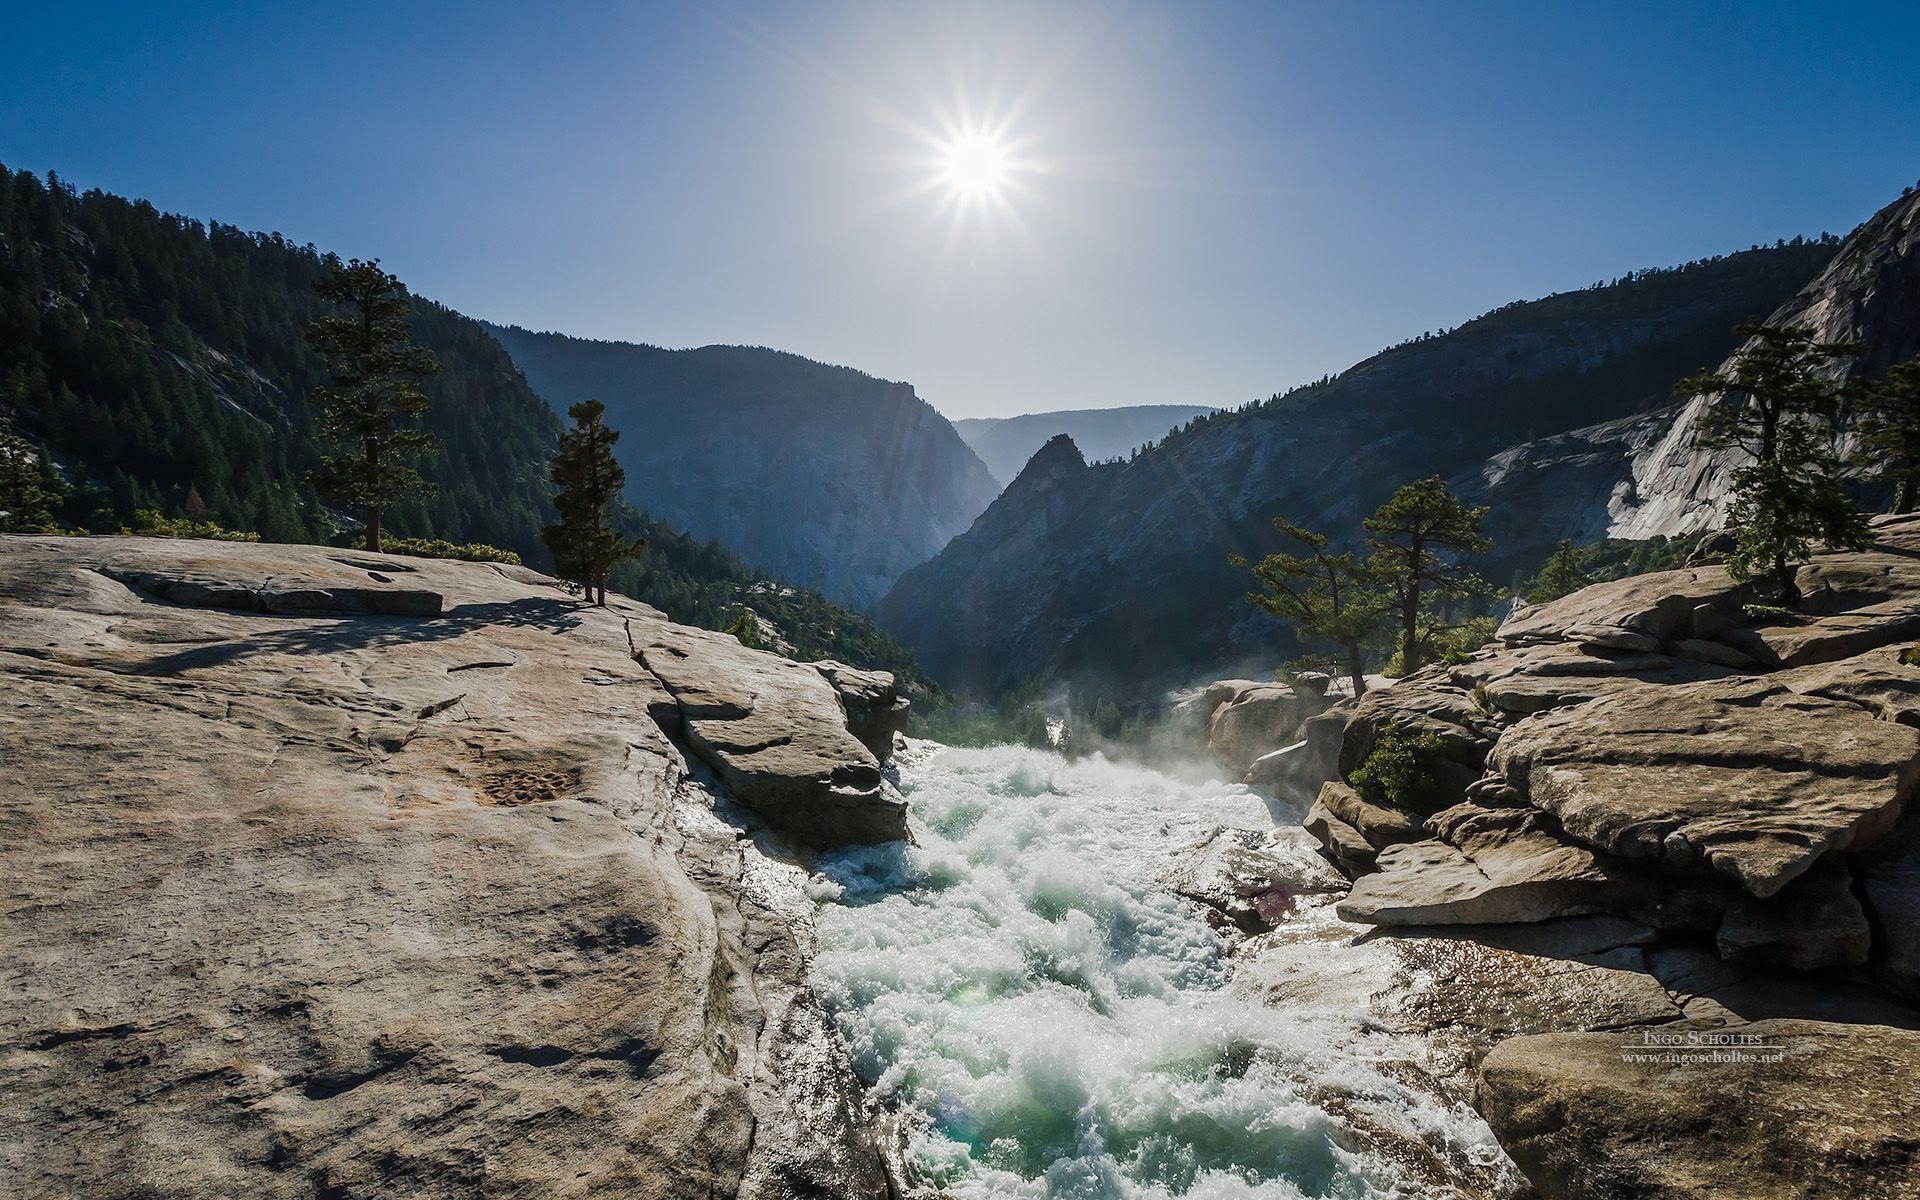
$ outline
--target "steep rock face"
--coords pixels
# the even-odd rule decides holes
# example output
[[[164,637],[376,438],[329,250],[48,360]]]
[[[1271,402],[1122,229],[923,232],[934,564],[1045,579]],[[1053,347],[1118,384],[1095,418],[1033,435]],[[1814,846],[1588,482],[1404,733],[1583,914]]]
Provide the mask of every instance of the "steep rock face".
[[[626,499],[672,525],[725,543],[751,565],[856,607],[869,607],[907,569],[929,558],[977,517],[998,490],[993,478],[944,417],[914,394],[912,386],[766,349],[723,346],[678,350],[489,326],[537,391],[559,410],[588,397],[604,402],[609,423],[624,433],[617,449],[627,475]]]
[[[1072,619],[1064,607],[1083,595],[1069,581],[1090,577],[1098,568],[1093,548],[1073,545],[1100,517],[1087,509],[1091,469],[1070,437],[1063,434],[1049,440],[986,512],[934,560],[910,571],[874,610],[875,619],[913,649],[929,672],[952,686],[990,693],[1019,680],[1024,664],[1053,653],[1054,640]],[[1010,590],[1004,583],[1019,573],[1029,586]],[[1033,571],[1047,563],[1048,579],[1034,578]],[[1065,579],[1064,595],[1056,598],[1048,594]],[[1036,611],[1034,604],[1042,596],[1049,602]],[[921,603],[937,593],[938,603]]]
[[[1704,420],[1719,397],[1703,397],[1633,420],[1600,425],[1522,445],[1497,456],[1476,472],[1479,486],[1467,489],[1515,524],[1509,529],[1495,527],[1495,535],[1526,536],[1543,545],[1564,537],[1584,542],[1603,537],[1635,539],[1696,532],[1719,524],[1734,464],[1727,451],[1704,451],[1695,446]],[[1770,323],[1807,326],[1822,340],[1866,342],[1868,354],[1835,370],[1836,377],[1877,376],[1891,364],[1920,353],[1920,193],[1891,203],[1854,232],[1822,272],[1766,318]]]
[[[420,1195],[883,1197],[889,1192],[850,1071],[805,983],[810,941],[798,870],[767,854],[835,801],[832,758],[863,779],[875,771],[819,672],[672,625],[638,603],[586,608],[531,570],[305,547],[132,539],[0,538],[0,858],[8,1000],[0,1019],[0,1189],[11,1195]],[[668,733],[685,724],[773,719],[777,703],[806,753],[786,791],[735,797],[715,778],[766,767],[744,744],[690,755]],[[659,644],[682,651],[670,688],[634,654]],[[712,713],[695,691],[732,703],[740,680],[752,680],[751,712]]]
[[[1070,437],[1092,461],[1125,456],[1140,446],[1159,439],[1191,419],[1215,411],[1211,408],[1182,405],[1148,405],[1131,407],[1032,413],[1006,418],[972,418],[953,421],[957,431],[999,481],[1013,480],[1036,451],[1053,437],[1064,434]]]
[[[1233,551],[1256,559],[1279,544],[1269,521],[1275,516],[1357,539],[1359,519],[1402,482],[1476,469],[1491,455],[1526,439],[1642,413],[1667,403],[1673,379],[1732,350],[1734,324],[1779,306],[1826,263],[1831,247],[1809,246],[1756,253],[1498,310],[1448,333],[1385,351],[1330,380],[1245,411],[1215,414],[1130,461],[1083,466],[1045,447],[968,534],[902,577],[875,612],[937,679],[972,689],[1001,690],[1037,674],[1122,685],[1186,683],[1201,673],[1267,675],[1288,648],[1279,624],[1234,601],[1247,588],[1246,574],[1227,563]]]

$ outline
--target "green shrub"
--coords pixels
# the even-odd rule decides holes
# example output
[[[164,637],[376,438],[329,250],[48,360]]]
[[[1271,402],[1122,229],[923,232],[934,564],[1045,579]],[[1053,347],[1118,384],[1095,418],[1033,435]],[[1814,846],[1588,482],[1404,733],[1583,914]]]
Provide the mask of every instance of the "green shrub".
[[[1920,646],[1914,646],[1903,650],[1899,656],[1899,661],[1902,665],[1913,666],[1920,666]]]
[[[1791,610],[1783,606],[1754,603],[1743,605],[1744,614],[1751,620],[1761,621],[1786,619],[1792,615]]]
[[[387,536],[382,538],[381,552],[428,558],[521,565],[523,559],[515,552],[482,543],[457,544],[443,539],[435,539]]]
[[[1446,744],[1441,736],[1432,732],[1416,733],[1400,722],[1389,722],[1378,731],[1372,749],[1348,780],[1364,799],[1415,814],[1426,814],[1438,808],[1446,798],[1433,771],[1434,766],[1444,755]]]
[[[135,513],[135,524],[132,529],[122,528],[119,532],[136,536],[245,542],[259,542],[261,537],[257,532],[229,530],[211,521],[194,521],[188,518],[168,518],[151,509],[138,509]]]

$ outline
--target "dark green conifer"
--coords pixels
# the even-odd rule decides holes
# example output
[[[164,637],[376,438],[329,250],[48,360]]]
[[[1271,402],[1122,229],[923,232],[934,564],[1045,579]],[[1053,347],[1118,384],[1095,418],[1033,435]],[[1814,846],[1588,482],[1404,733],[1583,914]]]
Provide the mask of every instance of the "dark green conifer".
[[[1861,445],[1860,458],[1873,470],[1897,484],[1893,511],[1902,514],[1912,513],[1920,502],[1920,357],[1893,366],[1884,379],[1862,389],[1859,404]]]
[[[333,309],[314,320],[306,337],[326,357],[330,379],[314,393],[321,432],[335,444],[336,454],[323,456],[312,480],[321,493],[364,512],[366,549],[380,550],[383,512],[405,496],[435,490],[410,463],[436,445],[431,433],[407,423],[424,416],[430,403],[420,384],[440,370],[431,353],[413,343],[408,325],[410,306],[406,287],[372,261],[354,259],[315,281],[315,292]]]
[[[1807,328],[1746,324],[1735,331],[1750,340],[1720,372],[1704,371],[1681,380],[1674,389],[1677,397],[1721,397],[1709,411],[1697,442],[1705,449],[1734,449],[1750,460],[1734,470],[1726,523],[1735,540],[1725,566],[1735,580],[1771,577],[1781,605],[1792,608],[1801,600],[1794,573],[1818,542],[1837,549],[1862,549],[1872,541],[1867,524],[1842,487],[1842,467],[1831,442],[1842,393],[1832,377],[1835,364],[1863,353],[1859,343],[1819,342]]]
[[[1426,660],[1426,639],[1420,627],[1445,601],[1490,592],[1491,588],[1460,561],[1463,556],[1486,554],[1492,544],[1481,531],[1487,507],[1467,507],[1457,499],[1438,475],[1405,484],[1363,522],[1372,553],[1367,567],[1386,590],[1399,625],[1401,665],[1406,674],[1418,670]]]
[[[591,601],[605,607],[608,575],[615,564],[644,550],[645,539],[629,540],[610,526],[610,513],[624,485],[624,472],[613,451],[620,434],[604,423],[604,407],[598,400],[585,400],[568,408],[572,426],[564,433],[549,472],[550,481],[560,490],[554,501],[562,520],[543,529],[542,539],[555,556],[557,575],[579,585]]]
[[[1541,604],[1566,596],[1591,584],[1593,580],[1585,565],[1585,554],[1570,540],[1562,540],[1558,547],[1542,567],[1537,577],[1523,590],[1527,603]]]
[[[0,533],[36,533],[54,531],[54,513],[63,501],[58,481],[42,457],[27,440],[15,433],[8,418],[0,415]]]

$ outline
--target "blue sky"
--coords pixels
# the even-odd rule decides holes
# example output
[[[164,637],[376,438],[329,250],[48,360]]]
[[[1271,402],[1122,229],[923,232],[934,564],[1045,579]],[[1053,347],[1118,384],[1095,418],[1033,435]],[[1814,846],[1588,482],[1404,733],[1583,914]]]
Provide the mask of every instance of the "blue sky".
[[[1510,301],[1800,233],[1845,232],[1920,177],[1920,5],[1625,4],[551,5],[29,4],[0,10],[0,162],[385,262],[418,291],[476,316],[583,335],[676,345],[767,344],[910,382],[953,417],[1138,403],[1234,404],[1346,366],[1388,344]],[[963,200],[939,180],[941,132],[959,121],[991,128],[1010,163],[998,200]]]

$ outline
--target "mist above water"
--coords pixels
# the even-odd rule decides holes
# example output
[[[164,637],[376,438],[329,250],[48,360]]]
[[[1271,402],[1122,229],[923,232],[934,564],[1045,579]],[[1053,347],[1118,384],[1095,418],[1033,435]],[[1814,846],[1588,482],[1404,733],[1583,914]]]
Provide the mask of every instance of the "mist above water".
[[[1454,1190],[1433,1174],[1436,1161],[1485,1170],[1501,1160],[1491,1136],[1471,1109],[1438,1096],[1415,1065],[1424,1051],[1417,1039],[1385,1032],[1352,997],[1389,969],[1376,952],[1333,936],[1304,960],[1327,975],[1326,1000],[1271,1008],[1233,982],[1234,961],[1197,906],[1173,895],[1160,882],[1179,854],[1217,826],[1264,828],[1271,823],[1262,800],[1237,785],[1189,783],[1148,769],[1007,746],[984,749],[917,748],[901,772],[921,845],[858,848],[826,859],[808,887],[817,902],[816,986],[877,1098],[907,1113],[909,1160],[922,1179],[957,1198],[1157,1198],[1429,1197]],[[1323,909],[1299,920],[1331,922]]]

